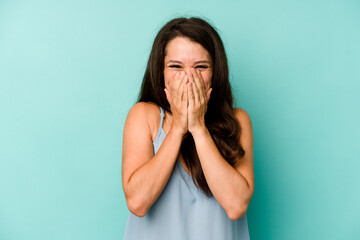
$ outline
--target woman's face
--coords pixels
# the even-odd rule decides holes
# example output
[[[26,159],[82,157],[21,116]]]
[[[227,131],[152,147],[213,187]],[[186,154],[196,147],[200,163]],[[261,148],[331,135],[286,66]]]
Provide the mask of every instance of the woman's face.
[[[165,48],[164,71],[164,75],[165,87],[169,90],[172,80],[174,79],[176,72],[183,71],[190,76],[190,69],[193,68],[194,70],[199,69],[200,73],[205,84],[205,94],[211,86],[212,72],[212,60],[209,52],[198,43],[192,41],[188,38],[182,37],[177,37],[168,42]]]

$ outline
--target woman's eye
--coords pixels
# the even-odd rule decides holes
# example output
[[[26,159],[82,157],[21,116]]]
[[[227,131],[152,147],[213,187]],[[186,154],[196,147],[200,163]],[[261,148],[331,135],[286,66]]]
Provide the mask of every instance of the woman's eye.
[[[197,68],[201,68],[205,69],[209,67],[205,65],[200,65],[198,66],[197,67]]]
[[[175,68],[181,68],[181,66],[179,65],[171,65],[168,67]]]

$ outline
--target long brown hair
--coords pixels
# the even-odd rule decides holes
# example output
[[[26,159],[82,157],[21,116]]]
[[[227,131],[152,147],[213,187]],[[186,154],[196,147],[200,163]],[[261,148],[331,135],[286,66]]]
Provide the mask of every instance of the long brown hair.
[[[202,45],[209,53],[213,62],[213,74],[211,84],[213,88],[205,117],[205,123],[219,151],[226,161],[232,166],[246,153],[238,141],[241,131],[240,125],[233,112],[233,97],[229,80],[229,73],[227,59],[224,47],[221,39],[214,27],[204,20],[200,18],[193,17],[191,18],[174,18],[163,26],[155,38],[149,58],[137,102],[152,102],[171,112],[169,103],[166,98],[164,90],[164,66],[165,48],[168,42],[177,37],[186,37],[193,41]],[[206,181],[196,150],[194,140],[189,131],[184,137],[180,150],[186,165],[190,171],[194,184],[207,196],[211,198],[212,194]]]

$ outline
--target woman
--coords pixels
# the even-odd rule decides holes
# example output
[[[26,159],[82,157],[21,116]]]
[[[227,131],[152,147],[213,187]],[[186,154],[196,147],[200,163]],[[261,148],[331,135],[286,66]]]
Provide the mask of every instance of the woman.
[[[125,232],[125,239],[197,239],[215,239],[219,240],[234,239],[249,239],[246,211],[254,190],[253,149],[253,138],[251,121],[246,111],[240,108],[233,108],[233,98],[229,81],[227,60],[223,44],[217,32],[209,23],[199,18],[176,18],[167,23],[158,33],[153,44],[137,103],[130,109],[124,126],[123,145],[122,182],[127,204],[130,211]]]

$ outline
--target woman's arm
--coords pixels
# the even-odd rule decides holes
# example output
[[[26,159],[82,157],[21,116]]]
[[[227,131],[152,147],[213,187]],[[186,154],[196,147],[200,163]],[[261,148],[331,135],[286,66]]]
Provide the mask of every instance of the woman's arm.
[[[188,80],[185,74],[178,72],[172,77],[169,89],[164,89],[167,99],[170,104],[172,115],[172,119],[171,128],[156,154],[154,155],[152,140],[147,117],[150,115],[147,110],[148,103],[138,103],[130,110],[125,123],[123,141],[123,163],[122,168],[123,186],[128,207],[131,212],[140,217],[145,216],[148,210],[157,199],[163,190],[167,183],[171,174],[178,155],[184,134],[187,132],[187,99],[186,84]]]
[[[230,219],[235,220],[241,217],[246,213],[254,188],[253,150],[253,136],[251,122],[249,115],[243,109],[234,109],[234,113],[241,128],[241,135],[238,140],[246,154],[232,167],[222,156],[212,138],[205,124],[205,114],[207,110],[207,106],[212,88],[207,89],[200,71],[191,70],[188,88],[189,99],[188,118],[188,127],[194,139],[197,152],[207,183],[213,195],[226,212]]]
[[[233,168],[223,157],[222,157],[210,134],[206,128],[203,128],[202,130],[192,134],[195,142],[196,148],[204,174],[210,189],[216,199],[226,212],[230,219],[235,220],[243,216],[246,212],[254,190],[254,178],[253,155],[253,137],[251,121],[249,116],[243,109],[235,109],[235,115],[241,124],[241,135],[239,141],[245,151],[244,157],[237,162]]]
[[[166,185],[171,174],[179,152],[182,140],[182,133],[172,128],[164,140],[155,156],[153,150],[152,138],[147,119],[149,108],[148,103],[141,102],[134,105],[129,112],[125,124],[123,133],[122,168],[122,182],[126,200],[129,210],[134,214],[139,217],[145,216],[148,210],[157,199]]]

